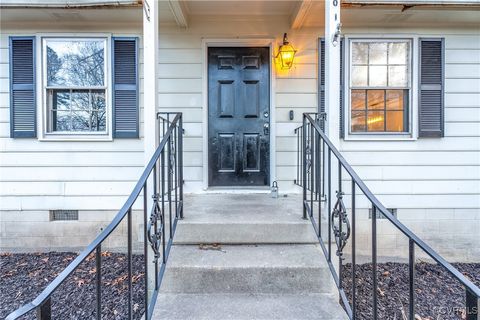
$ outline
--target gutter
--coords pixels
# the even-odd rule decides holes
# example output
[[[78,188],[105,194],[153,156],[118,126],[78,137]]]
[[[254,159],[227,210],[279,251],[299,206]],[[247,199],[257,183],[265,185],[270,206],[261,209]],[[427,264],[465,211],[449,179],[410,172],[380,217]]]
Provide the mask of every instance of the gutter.
[[[443,7],[480,7],[480,0],[457,0],[459,1],[451,0],[405,0],[401,1],[397,0],[343,0],[341,5],[352,6],[375,6],[396,5],[400,5],[412,7],[415,6],[420,6]]]
[[[72,1],[32,1],[29,3],[26,1],[18,1],[0,0],[0,8],[78,8],[113,7],[139,7],[143,6],[143,0],[111,0],[97,1],[93,0],[89,1],[88,0],[82,1],[83,0]]]

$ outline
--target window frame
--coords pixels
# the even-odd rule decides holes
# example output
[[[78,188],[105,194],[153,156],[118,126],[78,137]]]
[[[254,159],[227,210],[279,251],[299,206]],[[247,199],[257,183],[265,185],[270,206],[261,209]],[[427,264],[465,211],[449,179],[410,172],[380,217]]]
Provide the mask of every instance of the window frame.
[[[41,119],[38,134],[39,140],[58,141],[113,141],[112,118],[113,114],[112,105],[112,88],[111,45],[112,42],[110,34],[70,34],[43,34],[37,35],[37,41],[42,44],[37,48],[37,53],[40,62],[37,67],[38,74],[41,74],[41,81],[37,81],[37,94],[42,98],[37,102],[42,104],[38,109],[40,114],[37,116]],[[104,58],[104,86],[80,87],[71,87],[67,88],[47,85],[47,56],[46,54],[47,42],[52,39],[57,40],[85,40],[89,41],[96,40],[100,40],[104,42],[105,49]],[[98,132],[92,131],[73,131],[49,132],[50,118],[51,109],[48,104],[48,89],[65,89],[70,90],[90,90],[105,90],[105,108],[106,116],[105,131]]]
[[[397,34],[387,35],[358,34],[354,35],[345,35],[345,50],[344,55],[345,67],[345,89],[343,93],[345,104],[344,110],[345,114],[343,122],[345,129],[346,127],[344,140],[416,140],[415,135],[417,128],[415,120],[415,112],[417,105],[414,98],[417,94],[417,84],[414,80],[418,75],[417,67],[418,59],[416,58],[417,52],[418,37],[414,37],[401,34]],[[352,62],[352,56],[353,52],[352,47],[353,42],[409,42],[409,54],[407,64],[408,95],[406,113],[407,111],[407,119],[406,123],[408,130],[404,132],[352,132],[351,125],[352,125],[351,116],[352,111],[351,104],[351,94],[352,88],[351,84]],[[376,87],[360,88],[361,87],[352,89],[366,90],[373,90],[377,89],[381,90],[396,89],[400,89],[405,90],[405,88],[391,87]]]

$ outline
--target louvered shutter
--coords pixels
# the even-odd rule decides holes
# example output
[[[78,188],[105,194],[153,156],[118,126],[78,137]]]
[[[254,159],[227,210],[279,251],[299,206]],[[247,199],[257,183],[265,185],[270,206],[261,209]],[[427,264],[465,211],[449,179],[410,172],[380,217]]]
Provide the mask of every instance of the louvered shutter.
[[[138,51],[137,38],[117,38],[112,38],[113,44],[113,136],[116,138],[139,138],[139,105],[138,82],[138,72],[137,53]]]
[[[340,81],[339,114],[339,134],[340,138],[344,138],[344,130],[345,132],[344,125],[345,110],[343,94],[344,96],[344,78],[345,80],[344,73],[344,40],[342,37],[340,40]]]
[[[430,39],[421,39],[419,41],[420,49],[419,78],[419,137],[444,137],[444,38]]]
[[[326,108],[325,107],[325,42],[324,38],[320,38],[318,45],[318,87],[319,85],[318,92],[318,113],[325,113]],[[325,132],[325,123],[323,120],[321,123],[321,129]]]
[[[10,58],[9,62],[10,70],[10,138],[36,138],[36,110],[35,79],[35,41],[34,37],[10,37]]]
[[[319,112],[322,113],[326,111],[325,104],[325,39],[320,37],[318,47],[318,56],[319,60],[318,63],[319,89],[318,98]],[[340,41],[340,86],[339,109],[339,123],[340,137],[343,138],[344,136],[344,101],[343,97],[344,79],[344,41],[343,37]],[[322,124],[322,130],[325,130],[323,122]]]

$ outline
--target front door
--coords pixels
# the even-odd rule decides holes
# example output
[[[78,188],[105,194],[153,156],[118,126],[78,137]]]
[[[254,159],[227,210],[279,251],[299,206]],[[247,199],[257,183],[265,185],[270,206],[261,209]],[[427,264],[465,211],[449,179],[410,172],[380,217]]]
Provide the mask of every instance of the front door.
[[[209,186],[264,186],[269,184],[269,146],[270,124],[270,104],[269,79],[270,69],[269,48],[208,48],[208,110]]]

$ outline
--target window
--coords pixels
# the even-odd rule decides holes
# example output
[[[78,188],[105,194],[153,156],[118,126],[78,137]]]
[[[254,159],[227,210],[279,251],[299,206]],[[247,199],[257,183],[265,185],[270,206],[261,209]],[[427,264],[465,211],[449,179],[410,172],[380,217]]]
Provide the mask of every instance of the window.
[[[355,133],[399,133],[408,132],[410,89],[410,41],[406,40],[351,40],[350,93],[350,132]]]
[[[53,133],[74,134],[96,133],[107,134],[106,71],[106,38],[90,38],[84,39],[68,38],[44,38],[44,87],[46,98],[46,133]]]

